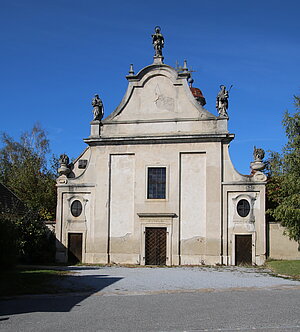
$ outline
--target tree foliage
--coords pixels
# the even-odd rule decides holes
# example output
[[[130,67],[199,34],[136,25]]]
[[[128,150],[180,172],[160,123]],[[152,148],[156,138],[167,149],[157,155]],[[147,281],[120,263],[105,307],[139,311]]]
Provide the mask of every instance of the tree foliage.
[[[31,210],[23,211],[22,215],[20,215],[19,211],[15,208],[8,210],[2,210],[0,213],[0,264],[4,267],[13,267],[17,262],[34,264],[32,263],[46,263],[53,262],[55,257],[55,235],[46,226],[38,214]]]
[[[49,152],[49,141],[44,130],[36,123],[30,131],[24,132],[18,141],[15,140],[6,133],[2,133],[1,138],[3,146],[0,152],[0,181],[15,193],[29,208],[38,213],[39,216],[45,220],[52,220],[55,218],[56,196],[55,179],[56,175],[52,170],[47,167],[47,155]]]
[[[0,263],[4,268],[13,266],[16,264],[18,255],[18,240],[19,236],[15,220],[14,220],[9,216],[1,212],[0,217]]]
[[[0,264],[7,267],[12,266],[17,262],[30,263],[44,263],[54,261],[55,245],[55,235],[49,231],[44,222],[46,220],[54,220],[55,216],[56,202],[56,190],[55,183],[56,173],[47,165],[47,156],[49,153],[49,141],[44,130],[37,123],[30,131],[25,132],[21,135],[19,140],[15,140],[6,133],[2,133],[0,137],[2,144],[0,151],[0,181],[16,195],[22,202],[24,206],[21,211],[17,206],[8,208],[0,207]],[[58,159],[53,157],[53,164]]]
[[[271,152],[268,162],[269,181],[267,187],[267,191],[269,206],[267,213],[277,221],[281,222],[282,226],[286,227],[289,237],[295,240],[300,244],[300,96],[295,96],[295,114],[290,114],[287,110],[284,115],[283,122],[287,138],[287,144],[285,145],[281,154],[277,152]]]

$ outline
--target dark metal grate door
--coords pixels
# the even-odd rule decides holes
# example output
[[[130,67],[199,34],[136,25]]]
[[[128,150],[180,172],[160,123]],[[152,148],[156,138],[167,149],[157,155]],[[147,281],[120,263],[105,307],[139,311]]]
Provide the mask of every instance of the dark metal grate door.
[[[69,233],[68,236],[68,260],[70,263],[74,263],[81,262],[82,260],[82,234],[80,233]]]
[[[148,227],[146,228],[145,239],[145,264],[148,265],[166,265],[166,228],[160,227],[162,228],[154,227]]]
[[[252,235],[236,235],[235,245],[235,249],[236,265],[252,265]]]

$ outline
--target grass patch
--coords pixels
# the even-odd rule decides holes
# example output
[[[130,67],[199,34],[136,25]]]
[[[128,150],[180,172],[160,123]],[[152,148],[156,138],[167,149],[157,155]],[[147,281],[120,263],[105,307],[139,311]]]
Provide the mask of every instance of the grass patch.
[[[297,279],[300,279],[300,260],[285,260],[279,261],[273,260],[275,261],[270,261],[266,263],[267,267],[269,268],[276,274],[287,276]]]
[[[63,278],[68,272],[49,269],[41,269],[29,267],[17,267],[11,270],[2,271],[0,275],[0,296],[20,295],[31,294],[57,293],[60,289],[55,285],[55,281],[59,278]]]

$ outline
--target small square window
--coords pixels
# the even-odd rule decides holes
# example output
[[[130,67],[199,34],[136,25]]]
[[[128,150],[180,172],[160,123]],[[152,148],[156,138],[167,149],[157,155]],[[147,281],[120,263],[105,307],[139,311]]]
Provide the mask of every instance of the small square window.
[[[147,199],[165,199],[166,197],[166,167],[148,167],[148,180],[147,195]]]

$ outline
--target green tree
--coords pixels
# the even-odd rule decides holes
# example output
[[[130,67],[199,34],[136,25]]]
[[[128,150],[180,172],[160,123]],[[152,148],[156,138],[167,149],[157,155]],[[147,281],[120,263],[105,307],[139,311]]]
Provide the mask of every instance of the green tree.
[[[0,181],[13,191],[29,208],[38,213],[41,218],[45,220],[53,220],[55,216],[56,201],[55,172],[47,167],[47,156],[50,152],[49,147],[49,141],[44,130],[40,126],[39,124],[35,124],[31,131],[24,132],[18,141],[15,140],[6,133],[2,133],[1,138],[3,146],[0,150]]]
[[[7,268],[12,267],[18,262],[27,263],[46,263],[53,262],[55,257],[55,235],[49,230],[41,219],[39,215],[32,210],[25,210],[21,212],[16,208],[12,208],[10,209],[3,209],[0,213],[0,265]]]
[[[5,213],[1,212],[0,215],[0,264],[5,268],[9,267],[13,267],[16,263],[19,255],[19,249],[18,242],[19,236],[18,231],[17,224],[13,218]]]
[[[54,220],[55,216],[56,202],[56,189],[55,184],[56,172],[47,163],[47,157],[49,153],[49,141],[44,130],[36,123],[30,131],[25,132],[21,135],[19,140],[15,140],[6,133],[2,133],[0,137],[2,144],[0,151],[0,181],[14,193],[26,205],[21,210],[17,207],[6,208],[0,207],[0,253],[0,264],[7,266],[13,266],[17,261],[28,263],[42,263],[54,261],[55,245],[55,236],[49,231],[44,222],[46,220]],[[52,157],[52,166],[57,162],[57,158]]]
[[[267,213],[277,221],[278,221],[285,227],[290,238],[296,240],[300,244],[300,96],[295,96],[295,113],[291,114],[287,111],[284,113],[283,122],[287,138],[287,144],[285,145],[281,154],[277,152],[271,152],[268,164],[269,181],[267,187],[267,194],[269,206]]]

